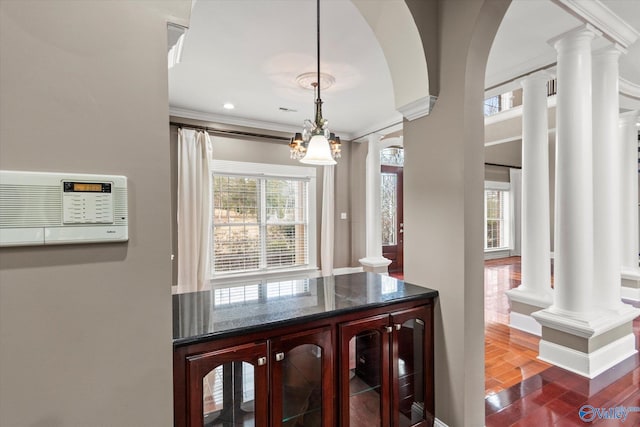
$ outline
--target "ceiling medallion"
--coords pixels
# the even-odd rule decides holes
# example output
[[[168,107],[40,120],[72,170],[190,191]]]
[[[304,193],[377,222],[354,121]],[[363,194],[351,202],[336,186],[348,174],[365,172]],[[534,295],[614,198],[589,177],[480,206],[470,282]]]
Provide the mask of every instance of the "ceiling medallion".
[[[296,77],[296,81],[299,86],[305,89],[310,90],[314,90],[315,86],[314,85],[318,80],[316,72],[307,72],[300,75]],[[327,89],[332,86],[335,82],[335,77],[329,74],[325,73],[320,73],[320,84],[323,89]]]

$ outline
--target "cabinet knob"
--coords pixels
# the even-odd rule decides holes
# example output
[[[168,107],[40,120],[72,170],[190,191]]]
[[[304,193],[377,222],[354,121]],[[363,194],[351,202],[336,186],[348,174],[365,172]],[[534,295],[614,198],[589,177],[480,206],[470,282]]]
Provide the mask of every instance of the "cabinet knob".
[[[399,331],[400,330],[401,330],[402,325],[400,324],[395,324],[395,329]]]
[[[257,365],[260,366],[264,366],[267,362],[267,358],[265,357],[259,357],[257,360]]]
[[[284,360],[285,356],[283,352],[278,352],[280,353],[276,353],[275,358],[276,361],[280,361]]]
[[[388,333],[392,333],[393,329],[391,326],[387,326],[386,328],[385,326],[385,331]]]

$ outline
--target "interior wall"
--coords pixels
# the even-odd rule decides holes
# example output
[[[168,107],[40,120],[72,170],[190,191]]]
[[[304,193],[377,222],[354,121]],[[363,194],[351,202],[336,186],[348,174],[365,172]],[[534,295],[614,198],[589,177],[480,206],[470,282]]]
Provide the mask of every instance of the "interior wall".
[[[188,25],[191,2],[187,0],[98,2],[92,1],[0,1],[0,169],[17,170],[120,174],[128,177],[129,209],[129,242],[121,243],[2,248],[0,254],[0,426],[50,427],[95,425],[122,426],[172,426],[172,334],[170,274],[170,239],[167,61],[167,21]]]
[[[405,165],[404,169],[405,213],[405,276],[407,281],[437,289],[440,293],[435,313],[435,328],[436,416],[449,426],[482,426],[484,422],[483,237],[484,125],[482,111],[486,62],[494,35],[509,4],[509,0],[444,0],[439,3],[440,57],[440,95],[430,116],[404,122]]]
[[[212,134],[214,159],[233,161],[301,166],[299,161],[291,160],[289,156],[289,148],[286,142],[261,138],[226,136]],[[334,225],[335,229],[334,268],[350,267],[350,246],[349,202],[350,187],[349,182],[350,148],[351,142],[342,142],[342,158],[338,160],[335,169],[335,210]],[[170,144],[172,175],[171,193],[172,205],[172,243],[174,258],[172,265],[173,285],[177,285],[177,267],[179,254],[177,248],[177,148],[178,135],[177,126],[171,125],[170,130]],[[320,267],[320,244],[323,180],[323,167],[319,166],[316,169],[316,187],[317,251],[318,267]],[[172,117],[172,121],[183,122],[201,126],[220,127],[214,123],[208,123]],[[340,212],[347,213],[347,219],[340,219]],[[251,129],[252,132],[262,134],[261,130]],[[280,134],[272,131],[271,134]]]

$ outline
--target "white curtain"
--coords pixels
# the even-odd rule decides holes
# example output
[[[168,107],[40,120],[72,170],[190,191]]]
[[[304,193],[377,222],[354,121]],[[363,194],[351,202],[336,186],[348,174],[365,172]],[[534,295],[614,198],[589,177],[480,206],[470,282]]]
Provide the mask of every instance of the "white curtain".
[[[324,166],[323,173],[323,187],[322,210],[321,233],[321,251],[320,256],[322,276],[329,276],[333,275],[334,239],[334,216],[335,206],[334,199],[335,195],[334,182],[334,165],[329,166]]]
[[[510,168],[510,185],[512,205],[512,224],[511,229],[512,245],[511,256],[521,256],[521,227],[522,205],[522,170],[520,169]]]
[[[211,168],[212,158],[212,143],[208,133],[189,129],[178,129],[178,194],[177,211],[178,233],[178,293],[189,292],[209,289],[210,269],[209,261],[210,257],[210,245],[212,222],[211,208],[212,198]]]

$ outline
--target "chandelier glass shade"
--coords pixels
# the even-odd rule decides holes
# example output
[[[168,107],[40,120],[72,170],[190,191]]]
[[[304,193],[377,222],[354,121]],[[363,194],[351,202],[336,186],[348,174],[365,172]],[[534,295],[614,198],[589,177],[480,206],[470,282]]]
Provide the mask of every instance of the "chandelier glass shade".
[[[320,0],[317,0],[317,78],[315,82],[311,83],[314,89],[315,105],[315,117],[313,121],[306,119],[301,133],[296,133],[289,143],[290,149],[290,157],[303,163],[317,165],[336,165],[335,159],[341,157],[341,143],[340,138],[331,133],[328,128],[328,122],[322,116],[322,101],[320,95],[320,84],[321,80],[320,65]]]

